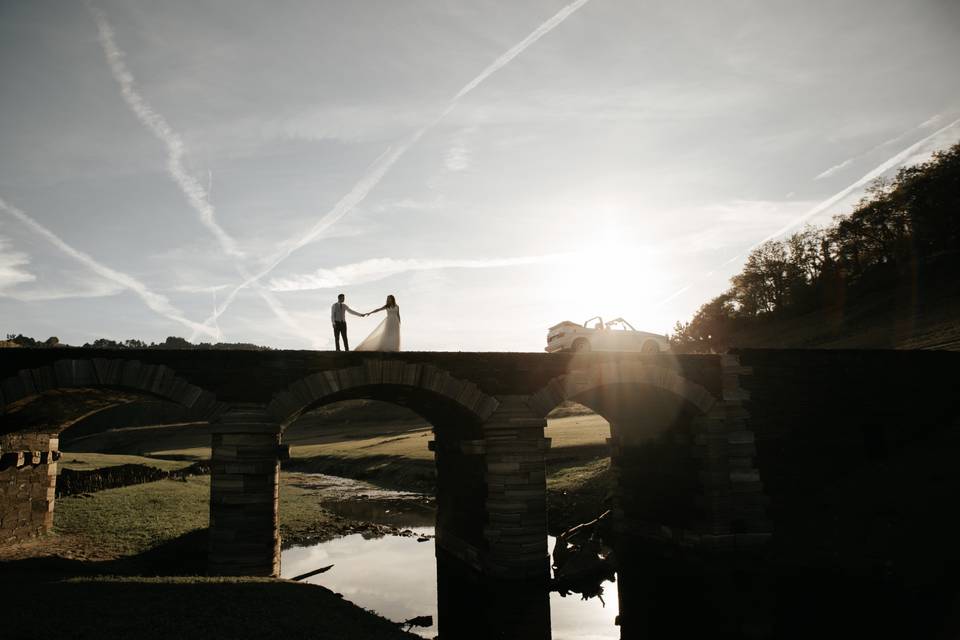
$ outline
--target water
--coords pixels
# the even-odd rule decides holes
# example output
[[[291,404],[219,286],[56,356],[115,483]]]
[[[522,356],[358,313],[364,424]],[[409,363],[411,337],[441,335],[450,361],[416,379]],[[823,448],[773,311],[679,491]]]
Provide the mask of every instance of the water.
[[[300,474],[294,482],[294,485],[319,492],[322,496],[320,506],[345,518],[405,528],[432,527],[435,521],[435,509],[432,496],[412,492],[388,490],[357,480],[323,474]]]
[[[412,628],[413,633],[430,638],[438,634],[437,579],[432,526],[424,526],[423,496],[401,492],[389,492],[355,481],[324,476],[312,478],[310,482],[325,483],[334,489],[330,499],[321,501],[324,507],[347,516],[411,529],[415,535],[411,537],[390,536],[368,539],[359,534],[349,535],[327,542],[305,547],[294,547],[284,551],[282,557],[282,576],[288,578],[331,564],[334,568],[304,581],[323,586],[341,594],[351,602],[397,622],[424,615],[433,615],[434,626],[427,628]],[[584,601],[576,593],[563,597],[555,593],[550,596],[552,632],[554,640],[603,640],[620,638],[619,629],[614,623],[618,607],[616,583],[605,582],[603,595],[606,607],[596,598]],[[550,537],[548,547],[552,550],[554,539]],[[430,537],[427,541],[417,542],[422,537]]]

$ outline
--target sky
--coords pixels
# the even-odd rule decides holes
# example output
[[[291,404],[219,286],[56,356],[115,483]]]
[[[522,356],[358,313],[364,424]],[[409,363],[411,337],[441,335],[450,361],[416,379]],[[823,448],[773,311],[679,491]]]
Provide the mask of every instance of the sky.
[[[98,337],[160,341],[171,335],[202,341],[249,342],[280,348],[332,349],[329,309],[341,291],[358,312],[373,310],[392,293],[401,307],[403,350],[541,351],[548,327],[564,320],[624,317],[637,329],[665,334],[725,288],[756,243],[850,212],[869,182],[960,141],[960,3],[955,0],[733,1],[646,2],[635,0],[360,0],[326,1],[146,0],[0,0],[0,331],[81,345]],[[383,317],[349,318],[350,337],[357,344]]]

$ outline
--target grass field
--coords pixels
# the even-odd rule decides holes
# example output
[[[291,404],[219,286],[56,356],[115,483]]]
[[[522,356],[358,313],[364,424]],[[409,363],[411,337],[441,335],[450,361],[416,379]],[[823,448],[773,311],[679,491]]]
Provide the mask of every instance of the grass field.
[[[321,472],[367,480],[384,486],[430,492],[434,482],[433,455],[426,444],[433,438],[432,428],[416,416],[394,407],[348,405],[345,411],[328,408],[288,428],[283,440],[291,446],[291,459],[281,476],[281,533],[286,543],[327,538],[345,532],[344,523],[319,507],[319,496],[299,482],[298,472]],[[135,556],[207,527],[209,514],[209,477],[195,476],[186,481],[168,480],[58,499],[54,526],[64,554],[74,559],[105,560]],[[608,464],[605,441],[609,434],[608,424],[600,417],[570,406],[561,416],[549,420],[546,435],[552,442],[547,465],[552,523],[558,528],[579,517],[583,508],[594,509],[606,491],[603,481]],[[202,424],[113,430],[74,441],[63,454],[62,467],[73,469],[92,469],[134,462],[172,471],[209,456],[209,431]],[[391,421],[377,421],[377,417],[391,417]]]
[[[432,460],[433,455],[426,446],[433,437],[431,426],[413,414],[389,421],[379,419],[375,412],[346,419],[330,419],[328,414],[312,415],[290,426],[283,435],[283,442],[290,445],[292,458],[303,459],[319,456],[334,456],[354,458],[378,456],[392,456],[414,460]],[[83,438],[70,444],[64,457],[78,460],[76,468],[94,468],[78,466],[88,464],[122,464],[117,457],[94,457],[93,453],[114,456],[135,456],[180,461],[208,459],[210,455],[208,427],[197,424],[190,424],[113,430]],[[602,448],[609,435],[609,424],[601,417],[594,414],[580,415],[573,413],[550,419],[545,434],[552,442],[552,449],[556,451],[588,447]]]
[[[73,559],[107,560],[140,554],[193,532],[207,528],[209,520],[209,476],[193,476],[184,480],[163,480],[58,499],[55,508],[55,534],[70,542],[63,550]],[[301,486],[299,473],[284,473],[281,477],[281,534],[286,543],[327,538],[350,530],[338,519],[320,507],[317,493]]]
[[[128,464],[136,464],[156,467],[165,471],[170,471],[180,469],[189,466],[190,462],[183,460],[174,460],[134,455],[113,454],[86,452],[64,452],[59,463],[61,468],[76,470],[90,470]]]

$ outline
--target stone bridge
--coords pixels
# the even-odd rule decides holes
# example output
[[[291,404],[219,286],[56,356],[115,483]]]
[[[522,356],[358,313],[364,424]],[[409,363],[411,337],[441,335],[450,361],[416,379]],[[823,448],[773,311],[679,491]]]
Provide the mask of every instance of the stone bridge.
[[[606,418],[610,425],[609,452],[616,482],[615,527],[630,544],[617,550],[626,560],[637,541],[698,554],[753,554],[805,507],[805,496],[826,486],[825,479],[863,461],[895,454],[899,445],[957,424],[960,354],[939,352],[746,350],[722,355],[627,354],[427,353],[362,354],[302,351],[108,351],[62,348],[4,350],[0,355],[0,474],[36,469],[42,489],[3,493],[2,535],[5,541],[42,532],[52,521],[57,434],[84,417],[115,405],[150,398],[176,403],[212,426],[209,569],[213,574],[279,575],[280,563],[278,520],[279,464],[286,455],[283,430],[300,415],[318,406],[350,399],[384,400],[411,409],[433,425],[437,481],[437,555],[443,583],[455,575],[459,585],[477,584],[476,578],[532,583],[548,580],[545,452],[549,447],[546,414],[565,400],[577,401]],[[545,594],[539,604],[523,608],[526,624],[550,613]],[[629,628],[632,618],[651,614],[621,606],[620,625]],[[466,597],[468,591],[440,586],[440,601]],[[621,576],[621,601],[631,585]]]

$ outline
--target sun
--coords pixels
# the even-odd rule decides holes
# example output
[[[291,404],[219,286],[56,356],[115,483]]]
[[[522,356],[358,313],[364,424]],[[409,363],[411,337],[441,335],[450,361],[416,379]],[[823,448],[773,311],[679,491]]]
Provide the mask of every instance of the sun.
[[[581,323],[589,317],[600,315],[606,322],[620,316],[625,318],[638,329],[661,333],[667,331],[673,323],[662,317],[664,311],[658,303],[666,297],[670,280],[668,257],[657,246],[655,238],[643,236],[636,225],[627,216],[605,215],[601,212],[596,217],[596,225],[585,230],[577,242],[577,248],[569,253],[550,270],[550,279],[545,287],[550,291],[551,315],[559,321],[565,319]]]

